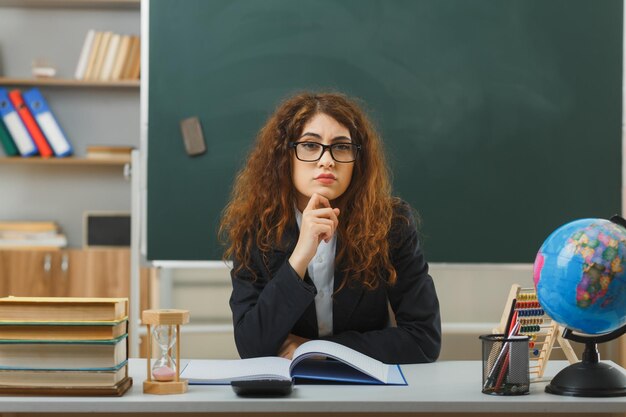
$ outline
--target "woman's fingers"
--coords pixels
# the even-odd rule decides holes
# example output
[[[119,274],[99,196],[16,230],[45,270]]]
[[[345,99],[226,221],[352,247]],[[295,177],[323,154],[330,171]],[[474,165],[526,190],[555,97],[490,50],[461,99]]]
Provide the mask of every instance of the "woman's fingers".
[[[309,225],[309,230],[311,231],[312,235],[317,237],[317,243],[322,240],[328,241],[333,237],[336,226],[333,221],[329,219],[318,218],[313,220]]]
[[[329,200],[319,194],[314,193],[310,199],[303,213],[303,222],[308,221],[314,221],[314,219],[330,219],[333,223],[333,229],[330,234],[332,236],[335,230],[338,226],[339,220],[338,222],[339,209],[331,207]]]
[[[338,209],[328,208],[323,208],[319,209],[312,210],[306,213],[307,217],[319,218],[323,218],[332,220],[336,227],[338,224]],[[303,219],[305,214],[303,213]]]
[[[330,208],[331,206],[329,200],[321,195],[316,193],[314,193],[311,197],[306,207],[305,206],[305,211],[309,210],[313,210],[319,208],[325,207]]]
[[[332,208],[328,199],[319,194],[314,193],[311,197],[302,214],[302,222],[300,226],[300,236],[292,254],[289,260],[291,265],[301,278],[304,277],[307,266],[315,254],[320,243],[323,239],[327,244],[332,239],[339,224],[338,216],[340,212],[338,208]]]
[[[291,360],[296,349],[303,343],[309,340],[295,335],[290,333],[285,340],[282,345],[278,352],[278,356],[289,359]]]

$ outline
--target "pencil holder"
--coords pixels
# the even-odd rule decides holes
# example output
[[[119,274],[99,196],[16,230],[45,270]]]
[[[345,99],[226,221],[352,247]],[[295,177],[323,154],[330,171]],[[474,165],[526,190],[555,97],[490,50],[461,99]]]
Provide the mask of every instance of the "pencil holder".
[[[506,337],[502,334],[480,335],[482,342],[482,393],[496,395],[523,395],[529,393],[529,361],[528,346],[529,340],[528,336],[512,336]]]

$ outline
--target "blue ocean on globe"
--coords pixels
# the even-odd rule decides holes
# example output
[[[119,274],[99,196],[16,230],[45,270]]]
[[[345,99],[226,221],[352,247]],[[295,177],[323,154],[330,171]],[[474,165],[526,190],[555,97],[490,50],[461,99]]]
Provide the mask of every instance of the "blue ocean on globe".
[[[599,335],[618,329],[626,323],[626,228],[605,219],[590,218],[573,221],[562,226],[553,232],[545,241],[538,252],[534,264],[533,277],[539,303],[548,315],[557,322],[573,330],[591,335]]]

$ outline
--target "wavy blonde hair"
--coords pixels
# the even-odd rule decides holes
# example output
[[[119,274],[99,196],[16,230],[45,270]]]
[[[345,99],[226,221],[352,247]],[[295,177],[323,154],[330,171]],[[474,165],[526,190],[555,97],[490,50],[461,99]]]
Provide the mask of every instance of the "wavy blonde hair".
[[[296,200],[295,189],[291,179],[293,151],[288,148],[288,142],[299,138],[307,122],[315,115],[321,113],[330,116],[349,130],[352,140],[363,146],[354,164],[351,182],[345,193],[333,203],[347,214],[341,217],[337,231],[340,237],[336,265],[345,265],[346,280],[359,282],[368,289],[377,288],[385,275],[387,284],[393,285],[398,277],[390,260],[388,236],[397,199],[391,198],[391,189],[388,171],[379,135],[363,111],[355,102],[344,95],[336,93],[320,93],[302,92],[282,102],[260,130],[246,164],[236,177],[230,200],[224,210],[219,230],[220,237],[225,246],[224,259],[236,260],[237,272],[244,269],[257,276],[251,265],[251,252],[255,244],[259,249],[267,265],[267,255],[273,248],[280,247],[284,232],[289,224],[295,224],[294,204]],[[345,279],[339,288],[347,284]]]

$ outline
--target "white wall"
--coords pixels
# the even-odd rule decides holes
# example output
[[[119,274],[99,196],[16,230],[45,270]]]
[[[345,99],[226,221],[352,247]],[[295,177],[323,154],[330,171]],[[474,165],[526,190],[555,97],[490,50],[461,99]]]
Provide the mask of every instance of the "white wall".
[[[498,324],[506,308],[505,304],[512,285],[517,284],[532,289],[532,264],[431,264],[431,273],[438,293],[442,318],[443,338],[440,360],[481,360],[481,343],[477,336],[491,333]],[[182,308],[190,311],[191,323],[182,328],[181,357],[227,359],[238,358],[233,338],[230,310],[228,304],[231,289],[229,274],[227,268],[209,269],[171,269],[161,276],[172,282],[172,291],[162,297],[167,304],[160,307]],[[618,341],[600,345],[599,349],[602,358],[618,361]],[[566,359],[557,346],[551,355],[551,359]],[[583,345],[571,342],[580,359]]]
[[[434,264],[430,269],[437,289],[441,307],[444,335],[442,359],[480,358],[480,346],[478,335],[491,332],[500,320],[511,286],[516,283],[525,286],[532,286],[531,272],[532,264],[516,265],[480,265]],[[237,358],[232,337],[231,316],[228,301],[230,294],[230,280],[227,268],[219,269],[180,269],[170,270],[173,287],[171,294],[164,294],[165,307],[182,308],[190,310],[192,324],[183,328],[184,334],[181,352],[183,357]]]

